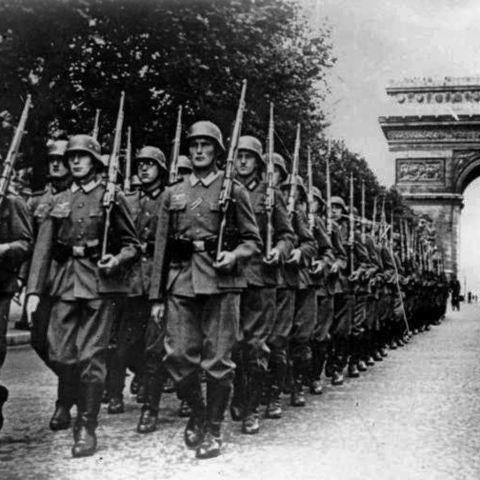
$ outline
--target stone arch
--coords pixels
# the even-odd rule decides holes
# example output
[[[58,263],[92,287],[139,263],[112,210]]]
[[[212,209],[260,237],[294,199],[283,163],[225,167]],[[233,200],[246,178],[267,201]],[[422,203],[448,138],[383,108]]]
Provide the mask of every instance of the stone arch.
[[[454,180],[455,191],[462,195],[467,188],[476,178],[480,177],[480,152],[478,152],[472,158],[463,168],[458,174]]]

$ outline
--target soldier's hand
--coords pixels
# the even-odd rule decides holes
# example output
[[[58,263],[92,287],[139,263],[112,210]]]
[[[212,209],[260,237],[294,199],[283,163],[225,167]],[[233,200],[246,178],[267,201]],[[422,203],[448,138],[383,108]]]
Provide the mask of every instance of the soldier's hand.
[[[272,265],[276,265],[279,263],[280,259],[280,251],[276,248],[272,248],[269,256],[264,258],[263,260],[265,264]]]
[[[358,269],[352,273],[349,277],[349,281],[353,282],[357,281],[360,277],[361,272]]]
[[[163,324],[164,312],[165,308],[163,303],[154,303],[151,308],[150,316],[151,318],[156,324],[159,328],[161,328]]]
[[[334,274],[338,273],[342,265],[342,263],[341,261],[337,259],[332,265],[330,271],[333,275]]]
[[[119,263],[118,259],[114,256],[110,254],[106,254],[101,258],[97,264],[98,267],[101,273],[105,274],[107,276],[111,275],[115,272],[119,265]]]
[[[286,261],[287,264],[292,264],[299,265],[301,260],[301,255],[302,253],[300,249],[293,249],[291,252],[290,256]]]
[[[25,308],[27,319],[29,326],[32,326],[33,322],[33,315],[37,310],[40,301],[40,297],[38,295],[32,294],[28,296]]]
[[[326,262],[322,260],[313,260],[312,263],[311,273],[315,275],[317,275],[321,273],[324,269],[326,265]]]
[[[0,243],[0,258],[1,258],[8,252],[10,248],[10,244],[8,243]]]
[[[236,256],[233,252],[223,251],[219,254],[217,261],[214,262],[213,265],[214,268],[220,271],[227,272],[231,271],[234,267],[236,263]]]

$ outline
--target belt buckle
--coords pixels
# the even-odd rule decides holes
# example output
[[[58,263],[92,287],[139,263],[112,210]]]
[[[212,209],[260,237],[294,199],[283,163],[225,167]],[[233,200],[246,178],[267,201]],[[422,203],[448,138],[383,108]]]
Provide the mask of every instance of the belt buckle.
[[[85,255],[85,247],[83,246],[73,246],[72,251],[73,256],[76,257],[84,257]]]
[[[193,250],[195,252],[201,252],[205,251],[205,242],[202,240],[194,240],[193,242],[192,240]]]

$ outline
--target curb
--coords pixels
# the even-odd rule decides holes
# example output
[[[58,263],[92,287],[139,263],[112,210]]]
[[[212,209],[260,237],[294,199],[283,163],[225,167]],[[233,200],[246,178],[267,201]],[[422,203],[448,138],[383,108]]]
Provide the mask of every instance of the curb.
[[[29,331],[11,329],[11,330],[7,332],[7,347],[11,346],[15,346],[24,345],[30,344],[31,332]]]

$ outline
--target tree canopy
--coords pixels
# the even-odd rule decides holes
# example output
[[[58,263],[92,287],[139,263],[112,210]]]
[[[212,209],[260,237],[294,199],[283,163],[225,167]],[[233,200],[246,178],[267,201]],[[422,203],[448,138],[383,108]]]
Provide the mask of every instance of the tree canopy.
[[[209,119],[217,123],[225,134],[231,130],[243,78],[248,80],[247,101],[243,132],[266,139],[269,103],[275,103],[276,150],[288,159],[293,148],[296,123],[302,124],[303,163],[306,144],[314,150],[315,180],[320,187],[324,186],[324,163],[321,152],[325,151],[324,130],[327,121],[322,110],[322,103],[328,90],[324,75],[334,63],[328,27],[312,32],[297,0],[3,0],[0,4],[0,121],[0,139],[3,145],[8,144],[26,94],[31,92],[34,102],[24,146],[27,159],[34,165],[36,185],[42,182],[46,139],[61,135],[90,132],[93,127],[95,111],[100,108],[100,138],[107,149],[114,125],[121,90],[126,92],[125,124],[132,127],[134,148],[149,144],[159,146],[168,154],[174,133],[178,106],[183,105],[185,129],[196,120]],[[348,171],[355,171],[357,200],[362,179],[366,181],[368,198],[383,191],[366,161],[337,141],[332,166],[332,191],[347,192]]]

